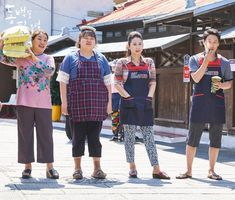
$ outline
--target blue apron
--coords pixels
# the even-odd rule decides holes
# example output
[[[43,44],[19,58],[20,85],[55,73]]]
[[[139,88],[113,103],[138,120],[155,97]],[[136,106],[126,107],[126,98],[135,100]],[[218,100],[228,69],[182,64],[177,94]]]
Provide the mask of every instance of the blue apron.
[[[193,93],[191,110],[190,117],[190,122],[201,123],[225,123],[225,107],[224,94],[222,89],[217,90],[216,93],[211,93],[211,77],[214,76],[218,76],[222,77],[221,68],[221,60],[222,59],[218,58],[214,61],[209,63],[205,74],[199,82],[194,84],[194,89]],[[203,61],[203,57],[202,56],[199,60],[199,66],[201,65]]]
[[[149,81],[150,79],[149,72],[147,64],[143,66],[131,66],[130,62],[127,67],[128,67],[128,76],[126,81],[123,86],[126,91],[130,94],[131,98],[121,98],[120,107],[120,120],[122,124],[134,125],[143,126],[153,126],[153,116],[152,99],[151,99],[147,97],[149,90]]]

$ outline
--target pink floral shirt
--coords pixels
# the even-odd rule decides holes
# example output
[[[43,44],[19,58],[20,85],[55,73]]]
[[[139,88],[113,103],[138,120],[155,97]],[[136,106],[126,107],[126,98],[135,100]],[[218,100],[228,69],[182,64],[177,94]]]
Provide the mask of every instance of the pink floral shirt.
[[[37,108],[44,108],[51,109],[51,105],[50,82],[50,78],[54,72],[55,65],[53,57],[46,54],[42,54],[38,56],[39,60],[38,62],[33,62],[32,60],[25,58],[11,59],[8,64],[13,65],[17,67],[18,80],[18,84],[17,97],[16,104],[18,105]]]

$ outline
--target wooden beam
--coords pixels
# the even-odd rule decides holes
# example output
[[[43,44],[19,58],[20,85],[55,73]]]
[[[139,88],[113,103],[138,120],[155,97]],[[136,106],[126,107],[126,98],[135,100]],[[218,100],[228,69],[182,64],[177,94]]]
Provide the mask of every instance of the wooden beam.
[[[157,122],[165,122],[178,123],[183,124],[186,122],[183,120],[176,120],[172,119],[158,118],[154,118],[154,121]]]

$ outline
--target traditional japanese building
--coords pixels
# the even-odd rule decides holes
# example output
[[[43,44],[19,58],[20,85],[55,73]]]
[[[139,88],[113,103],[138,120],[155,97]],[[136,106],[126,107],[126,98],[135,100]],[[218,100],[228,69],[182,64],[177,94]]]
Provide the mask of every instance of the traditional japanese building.
[[[189,83],[183,83],[183,59],[185,54],[192,55],[203,50],[200,35],[207,29],[212,27],[220,30],[222,34],[222,41],[219,52],[228,58],[234,58],[235,54],[235,0],[209,0],[205,1],[201,0],[140,0],[136,0],[117,10],[107,15],[87,23],[103,33],[103,43],[98,45],[98,49],[106,55],[110,60],[125,56],[127,35],[134,30],[141,32],[144,38],[144,55],[152,58],[155,60],[157,71],[157,87],[155,95],[155,124],[163,126],[172,127],[188,128],[189,120],[188,122],[192,87],[192,81]],[[226,90],[227,116],[226,126],[224,128],[229,134],[233,134],[235,127],[235,122],[234,89]]]

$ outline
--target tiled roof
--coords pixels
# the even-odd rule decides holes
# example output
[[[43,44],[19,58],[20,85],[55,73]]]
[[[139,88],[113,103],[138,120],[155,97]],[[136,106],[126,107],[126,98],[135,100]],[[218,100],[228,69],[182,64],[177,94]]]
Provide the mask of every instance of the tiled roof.
[[[213,2],[208,3],[210,1],[204,1],[208,4],[195,5],[197,6],[188,9],[184,9],[184,10],[172,13],[167,13],[169,14],[159,16],[149,19],[143,21],[144,24],[146,24],[158,21],[164,20],[170,18],[181,16],[185,14],[192,13],[193,17],[197,16],[213,11],[227,7],[233,5],[235,5],[235,0],[216,0]]]
[[[87,24],[89,24],[93,26],[99,26],[128,21],[139,19],[147,19],[155,17],[172,13],[177,13],[186,11],[185,7],[186,5],[186,0],[139,0],[141,1],[136,1],[136,3],[134,3],[121,9],[116,10],[108,14],[107,15],[91,21]],[[200,7],[209,4],[221,1],[223,0],[196,0],[195,3],[196,3],[196,7]]]

